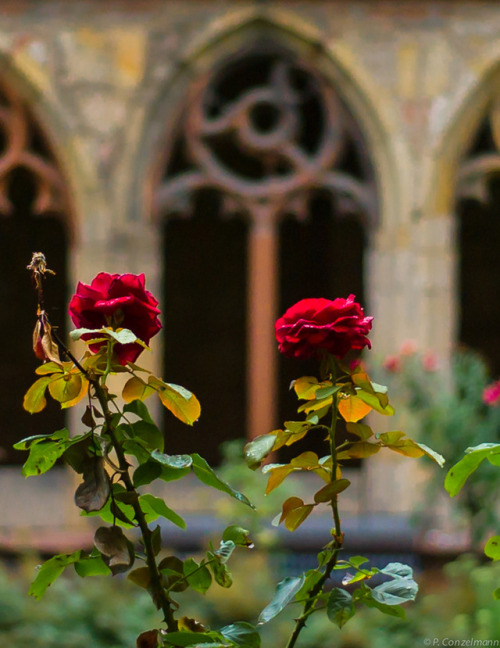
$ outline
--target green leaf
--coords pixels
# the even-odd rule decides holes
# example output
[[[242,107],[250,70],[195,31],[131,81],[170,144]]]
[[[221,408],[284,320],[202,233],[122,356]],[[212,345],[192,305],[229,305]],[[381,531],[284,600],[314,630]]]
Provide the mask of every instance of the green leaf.
[[[22,474],[26,477],[43,474],[52,468],[58,458],[62,456],[66,449],[71,443],[68,430],[64,428],[47,436],[31,437],[15,445],[15,449],[20,449],[23,445],[29,447],[29,456],[22,469]]]
[[[196,591],[204,594],[210,587],[212,583],[212,577],[209,570],[205,564],[198,564],[193,558],[188,558],[183,565],[184,574],[190,587]]]
[[[48,587],[62,574],[66,567],[77,562],[80,558],[81,554],[81,549],[71,554],[60,554],[53,557],[48,560],[40,566],[38,573],[31,585],[28,594],[39,600],[43,595]]]
[[[353,603],[352,596],[349,592],[340,588],[333,588],[328,597],[326,609],[328,618],[336,625],[340,628],[342,628],[348,620],[354,616],[355,612],[355,608]]]
[[[494,561],[500,560],[500,536],[496,535],[498,536],[493,536],[489,538],[485,546],[484,551],[485,555],[490,558]]]
[[[400,578],[413,579],[413,569],[408,565],[401,563],[397,562],[393,562],[386,565],[384,568],[380,569],[380,573],[390,576],[394,578]]]
[[[184,530],[186,527],[185,521],[178,514],[168,507],[162,499],[149,494],[145,494],[140,496],[139,497],[139,502],[146,516],[146,521],[149,523],[155,520],[159,517],[163,517]]]
[[[297,593],[301,588],[306,577],[302,575],[299,577],[287,577],[278,583],[273,599],[261,612],[258,619],[258,626],[268,622],[280,613],[294,598]]]
[[[146,347],[145,343],[140,340],[132,331],[124,328],[116,330],[105,328],[101,331],[110,336],[117,342],[121,344],[126,344],[137,343],[142,346]]]
[[[500,444],[489,444],[484,443],[466,450],[466,455],[460,461],[450,468],[446,476],[444,484],[445,488],[451,497],[456,496],[465,483],[467,479],[489,455],[498,455],[500,452]]]
[[[220,638],[218,634],[213,632],[204,633],[180,631],[169,633],[163,637],[166,646],[171,646],[183,648],[190,646],[198,648],[202,646],[209,646],[212,648],[216,648],[221,646],[225,648],[226,644],[222,644],[218,641]]]
[[[254,545],[249,536],[249,531],[237,525],[229,525],[224,531],[222,537],[222,541],[231,541],[237,546],[249,548],[253,548]]]
[[[141,440],[145,447],[152,451],[157,450],[163,453],[164,443],[164,434],[154,423],[150,423],[143,420],[140,420],[133,423],[123,426],[132,438],[136,438]]]
[[[40,412],[45,408],[46,404],[45,392],[49,384],[60,376],[56,374],[54,375],[44,376],[35,381],[25,394],[23,402],[23,408],[27,411],[32,414]]]
[[[82,577],[101,575],[107,575],[111,574],[111,571],[102,558],[102,556],[95,550],[90,556],[86,556],[74,563],[74,568],[77,574]]]
[[[186,389],[177,385],[166,383],[162,383],[162,388],[159,392],[160,399],[164,406],[171,411],[174,416],[183,422],[189,425],[193,425],[200,417],[201,409],[200,403],[194,395]]]
[[[500,600],[500,588],[498,588],[493,591],[492,595],[495,600]]]
[[[197,478],[206,485],[228,494],[232,497],[254,509],[255,507],[250,502],[246,496],[235,490],[225,482],[219,478],[209,465],[206,460],[196,453],[191,455],[193,461],[192,468]]]
[[[191,467],[193,461],[191,455],[172,455],[164,454],[155,449],[151,454],[152,459],[164,465],[174,469],[179,470]]]
[[[372,595],[373,599],[386,605],[398,605],[415,599],[418,592],[418,585],[412,578],[394,578],[393,580],[387,581],[379,585],[372,589]]]
[[[384,614],[405,620],[405,610],[399,605],[389,605],[382,603],[377,600],[373,598],[367,598],[363,599],[363,603],[370,608],[375,608]]]
[[[162,472],[162,467],[157,462],[153,461],[148,461],[143,463],[136,468],[133,474],[133,483],[136,488],[141,486],[149,484],[158,478],[159,478]]]
[[[225,563],[221,562],[220,557],[215,553],[208,551],[207,554],[208,565],[213,574],[215,582],[224,588],[230,588],[233,582],[231,573]]]
[[[149,423],[154,424],[154,420],[152,418],[146,405],[142,401],[136,400],[126,404],[123,408],[123,411],[132,413],[136,415],[141,419]]]
[[[260,636],[256,628],[249,623],[245,622],[237,622],[220,629],[220,633],[227,639],[240,648],[260,648],[261,644]]]
[[[276,434],[266,434],[257,437],[245,445],[244,452],[245,461],[250,469],[254,470],[261,466],[263,459],[272,451],[276,438]]]

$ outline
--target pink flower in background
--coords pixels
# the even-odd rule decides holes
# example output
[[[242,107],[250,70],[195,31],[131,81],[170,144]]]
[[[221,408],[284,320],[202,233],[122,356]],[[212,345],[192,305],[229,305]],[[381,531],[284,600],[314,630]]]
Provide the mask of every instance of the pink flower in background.
[[[383,362],[383,368],[392,373],[398,373],[402,367],[400,358],[396,355],[390,355],[385,358]]]
[[[413,340],[407,340],[402,343],[402,344],[400,348],[400,354],[406,356],[410,356],[415,354],[417,350],[417,345],[415,341]]]
[[[486,387],[483,392],[483,402],[488,405],[493,406],[498,406],[500,403],[500,380],[499,380],[491,384]]]
[[[350,295],[347,299],[339,298],[332,300],[321,298],[311,298],[301,300],[287,310],[283,316],[276,321],[275,327],[276,337],[279,344],[279,350],[288,357],[301,358],[309,358],[320,350],[324,350],[341,359],[351,350],[361,350],[366,346],[371,349],[371,344],[367,337],[372,327],[372,317],[366,317],[360,304],[355,301],[355,295]]]
[[[437,371],[438,367],[438,363],[437,356],[431,351],[427,351],[424,355],[422,359],[422,365],[423,369],[427,372],[433,372]]]

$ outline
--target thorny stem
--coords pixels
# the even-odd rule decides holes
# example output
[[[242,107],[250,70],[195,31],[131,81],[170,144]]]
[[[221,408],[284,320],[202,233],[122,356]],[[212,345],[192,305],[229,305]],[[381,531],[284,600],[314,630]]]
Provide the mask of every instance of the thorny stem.
[[[343,537],[338,506],[337,494],[332,497],[331,503],[334,525],[333,533],[334,539],[330,546],[331,554],[325,566],[324,572],[318,582],[309,590],[307,600],[304,606],[302,614],[297,618],[294,629],[285,648],[294,648],[301,632],[304,627],[309,616],[314,612],[318,597],[322,594],[324,586],[336,564],[339,552],[342,547],[343,541]],[[335,441],[335,436],[338,417],[338,412],[337,395],[335,395],[332,407],[332,419],[329,431],[329,438],[332,461],[331,482],[335,482],[338,467],[337,452]],[[331,363],[332,379],[332,383],[336,384],[336,370],[333,358]]]
[[[108,355],[107,370],[101,385],[98,377],[94,376],[83,367],[61,339],[52,331],[53,337],[66,355],[90,383],[101,406],[105,421],[103,432],[109,436],[118,459],[120,476],[125,486],[127,491],[136,495],[132,504],[137,522],[141,531],[146,555],[146,560],[150,575],[152,595],[154,602],[163,612],[165,622],[170,633],[178,630],[178,624],[174,617],[171,603],[161,581],[161,577],[156,560],[152,540],[152,533],[146,521],[144,513],[139,503],[137,491],[134,486],[128,470],[129,466],[124,453],[116,437],[104,382],[109,370],[110,359]],[[32,272],[37,292],[38,304],[38,314],[44,311],[43,287],[42,283],[45,273],[55,274],[47,268],[45,257],[42,253],[34,253],[31,263],[28,267]]]
[[[150,575],[152,595],[154,602],[163,612],[165,622],[170,633],[178,630],[177,622],[174,617],[171,604],[161,582],[161,577],[156,560],[152,540],[152,533],[149,528],[143,511],[139,503],[138,498],[134,498],[133,505],[135,516],[142,534],[146,556],[146,560]],[[112,422],[112,415],[109,409],[106,393],[101,384],[95,379],[90,379],[104,414],[105,426],[103,432],[109,435],[119,462],[120,476],[128,492],[137,494],[128,471],[129,465],[122,449],[116,437]]]

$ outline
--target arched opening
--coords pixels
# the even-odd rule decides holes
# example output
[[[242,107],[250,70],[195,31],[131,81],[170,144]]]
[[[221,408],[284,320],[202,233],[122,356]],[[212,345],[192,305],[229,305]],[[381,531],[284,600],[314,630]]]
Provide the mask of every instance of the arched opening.
[[[181,382],[196,392],[202,403],[202,417],[192,434],[206,441],[205,456],[212,461],[219,459],[215,449],[223,439],[264,434],[276,426],[289,407],[280,395],[288,373],[300,374],[301,367],[290,368],[279,359],[273,332],[275,318],[287,307],[304,296],[344,297],[353,292],[363,301],[363,262],[368,222],[374,217],[376,201],[373,174],[361,135],[347,107],[323,76],[294,54],[265,39],[227,59],[211,73],[193,83],[174,130],[163,176],[156,193],[156,208],[164,219],[164,305],[166,326],[165,363],[167,379]],[[170,451],[189,451],[188,431],[175,430],[169,420],[167,431]]]
[[[497,255],[500,243],[500,135],[497,115],[500,110],[500,99],[494,98],[489,103],[486,114],[461,165],[457,187],[458,195],[457,205],[459,264],[460,310],[459,319],[459,342],[480,352],[488,364],[493,375],[500,375],[500,340],[498,334],[500,323],[500,303],[497,297],[500,292],[500,262]]]
[[[43,251],[56,275],[46,282],[46,305],[50,320],[63,337],[65,331],[67,284],[67,231],[62,217],[67,210],[67,201],[63,181],[47,141],[24,102],[8,86],[0,89],[0,300],[0,326],[3,342],[0,360],[0,372],[3,382],[0,392],[0,443],[1,461],[9,463],[18,463],[26,460],[25,454],[13,450],[12,445],[23,437],[55,430],[64,426],[64,416],[57,404],[49,402],[46,410],[36,416],[29,415],[22,409],[23,395],[35,379],[34,370],[39,363],[32,351],[32,334],[36,319],[36,298],[29,273],[26,268],[34,251]]]

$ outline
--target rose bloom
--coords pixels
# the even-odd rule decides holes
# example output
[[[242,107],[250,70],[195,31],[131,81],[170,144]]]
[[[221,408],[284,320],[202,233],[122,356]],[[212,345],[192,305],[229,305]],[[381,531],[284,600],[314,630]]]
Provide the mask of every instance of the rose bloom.
[[[499,380],[489,385],[484,389],[482,397],[484,403],[491,406],[498,406],[500,402],[500,380]]]
[[[279,344],[279,350],[286,356],[296,358],[308,358],[323,349],[341,360],[350,350],[361,350],[366,346],[371,349],[370,341],[366,337],[372,326],[372,317],[365,317],[363,310],[355,300],[355,295],[350,295],[347,299],[339,298],[332,301],[324,298],[315,298],[303,299],[287,310],[283,316],[276,321],[275,327],[276,337]]]
[[[90,285],[79,283],[69,305],[69,314],[74,324],[79,328],[97,329],[108,326],[114,329],[121,328],[129,329],[144,343],[149,344],[150,339],[163,328],[158,318],[160,311],[157,307],[158,302],[152,294],[145,289],[145,274],[136,275],[132,274],[110,274],[102,272],[93,279]],[[122,366],[135,361],[144,348],[138,342],[128,344],[114,344],[114,354]],[[89,346],[93,352],[97,352],[107,342],[100,342]],[[91,339],[92,335],[88,334],[83,339]]]

